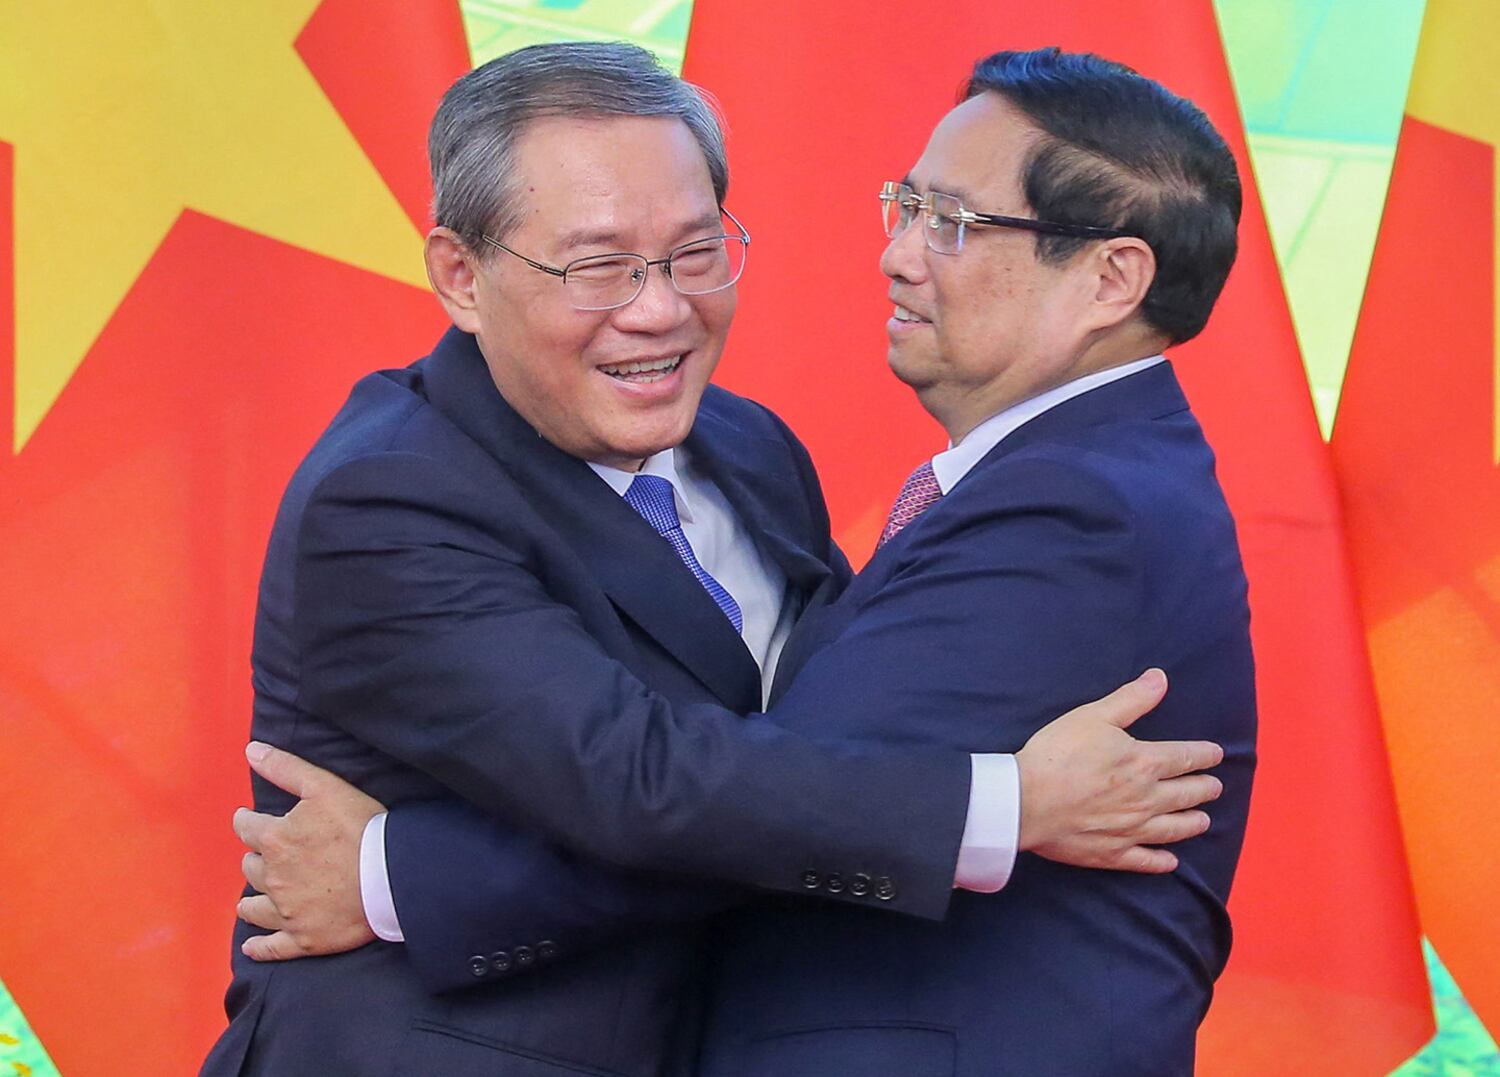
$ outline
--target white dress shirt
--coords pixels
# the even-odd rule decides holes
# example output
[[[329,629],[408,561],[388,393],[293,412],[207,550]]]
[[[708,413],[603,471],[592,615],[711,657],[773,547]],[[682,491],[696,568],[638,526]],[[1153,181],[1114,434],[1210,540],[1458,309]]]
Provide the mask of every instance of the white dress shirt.
[[[778,659],[795,619],[784,599],[787,581],[776,565],[761,553],[719,489],[679,449],[669,449],[648,459],[639,473],[657,475],[671,482],[682,529],[701,566],[735,598],[744,617],[743,640],[762,673],[763,699],[768,696]],[[971,791],[955,874],[955,888],[983,892],[997,892],[1008,882],[1017,852],[1020,817],[1020,781],[1014,755],[1007,754],[971,754]],[[1066,400],[1164,361],[1160,355],[1080,378],[1014,406],[990,418],[930,461],[940,488],[945,495],[999,442],[1026,422]],[[386,813],[379,813],[367,823],[360,848],[360,887],[366,917],[376,936],[391,943],[404,941],[389,882],[384,841]],[[622,498],[636,474],[589,463],[591,468]]]

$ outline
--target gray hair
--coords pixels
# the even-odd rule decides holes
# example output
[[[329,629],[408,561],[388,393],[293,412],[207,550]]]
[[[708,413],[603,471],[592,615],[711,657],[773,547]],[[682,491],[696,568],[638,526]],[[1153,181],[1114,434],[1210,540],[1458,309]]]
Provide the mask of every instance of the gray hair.
[[[666,71],[649,51],[627,43],[567,42],[529,46],[496,58],[464,75],[445,94],[431,124],[428,143],[436,224],[452,229],[471,250],[488,251],[481,238],[485,233],[500,239],[520,222],[522,209],[514,178],[516,143],[530,121],[549,116],[675,116],[683,121],[702,149],[718,202],[722,205],[729,180],[722,128],[711,99],[703,91]]]

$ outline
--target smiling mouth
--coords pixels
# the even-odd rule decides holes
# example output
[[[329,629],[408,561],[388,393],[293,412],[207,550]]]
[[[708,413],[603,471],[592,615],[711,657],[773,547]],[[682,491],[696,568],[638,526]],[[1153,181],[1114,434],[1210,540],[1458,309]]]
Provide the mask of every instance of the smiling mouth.
[[[661,380],[669,376],[681,363],[683,356],[679,355],[663,359],[644,361],[633,361],[598,367],[599,371],[616,379],[634,384],[647,384]]]
[[[896,304],[894,311],[894,316],[896,320],[904,322],[915,323],[930,323],[928,319],[923,318],[906,308]]]

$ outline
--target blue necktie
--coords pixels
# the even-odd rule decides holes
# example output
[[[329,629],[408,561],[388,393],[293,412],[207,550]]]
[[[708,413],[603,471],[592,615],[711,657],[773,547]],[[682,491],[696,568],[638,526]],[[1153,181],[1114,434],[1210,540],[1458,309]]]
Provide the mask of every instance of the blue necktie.
[[[730,593],[702,567],[692,549],[681,526],[677,512],[672,484],[667,479],[652,475],[638,475],[625,493],[624,500],[648,522],[672,547],[739,633],[743,631],[743,616],[739,605]]]

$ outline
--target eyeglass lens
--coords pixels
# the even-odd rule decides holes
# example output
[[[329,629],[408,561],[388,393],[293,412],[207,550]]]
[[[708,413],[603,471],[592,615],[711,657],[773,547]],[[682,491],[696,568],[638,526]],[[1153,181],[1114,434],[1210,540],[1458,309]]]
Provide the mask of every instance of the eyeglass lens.
[[[650,263],[643,255],[612,254],[574,261],[565,268],[563,281],[571,303],[580,310],[604,310],[629,304],[643,290]],[[665,263],[658,263],[678,291],[685,295],[701,295],[724,289],[735,283],[744,271],[748,243],[740,236],[715,236],[673,249]]]
[[[962,242],[962,224],[958,217],[962,210],[962,203],[957,197],[932,191],[920,198],[909,186],[890,184],[882,192],[882,215],[886,234],[893,239],[902,234],[918,215],[923,216],[924,238],[928,247],[938,253],[958,253]]]

